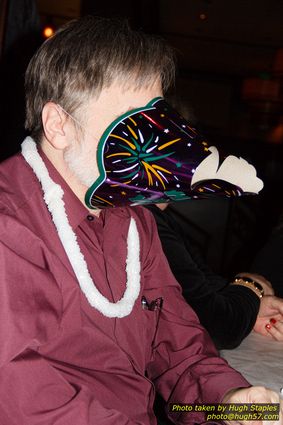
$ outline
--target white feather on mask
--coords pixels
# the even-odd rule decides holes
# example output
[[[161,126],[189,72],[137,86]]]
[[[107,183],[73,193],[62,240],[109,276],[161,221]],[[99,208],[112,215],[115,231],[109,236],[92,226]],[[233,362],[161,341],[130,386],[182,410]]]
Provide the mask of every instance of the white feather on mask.
[[[244,192],[258,194],[263,187],[263,181],[257,177],[255,167],[247,162],[245,159],[230,155],[225,159],[219,167],[219,154],[217,149],[215,146],[211,146],[208,150],[212,153],[198,165],[191,181],[191,186],[192,188],[201,182],[212,180],[223,180],[239,187]]]

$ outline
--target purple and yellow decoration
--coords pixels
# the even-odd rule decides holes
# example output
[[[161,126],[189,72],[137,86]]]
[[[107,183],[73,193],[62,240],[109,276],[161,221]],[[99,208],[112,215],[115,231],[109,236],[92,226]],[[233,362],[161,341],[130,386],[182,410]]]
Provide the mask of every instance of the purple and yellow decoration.
[[[119,117],[106,129],[98,145],[98,165],[100,173],[99,177],[88,190],[85,197],[86,203],[90,208],[100,208],[177,201],[214,195],[231,196],[239,196],[244,193],[258,193],[263,185],[261,180],[257,177],[254,167],[241,158],[229,156],[220,164],[218,150],[214,147],[210,147],[201,135],[162,98],[155,98],[145,107],[132,110]]]

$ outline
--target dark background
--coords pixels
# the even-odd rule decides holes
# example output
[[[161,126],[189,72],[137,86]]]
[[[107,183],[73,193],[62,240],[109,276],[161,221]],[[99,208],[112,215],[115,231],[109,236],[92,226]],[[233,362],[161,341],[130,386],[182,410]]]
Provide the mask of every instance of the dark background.
[[[127,0],[99,2],[95,0],[39,0],[35,2],[30,0],[3,0],[0,4],[1,76],[1,126],[0,159],[3,160],[17,151],[24,136],[24,102],[23,77],[26,66],[32,54],[43,40],[42,29],[50,24],[54,29],[71,19],[87,14],[127,17],[135,28],[161,35],[175,48],[178,65],[176,86],[169,95],[172,103],[203,132],[209,141],[228,153],[234,153],[247,159],[255,165],[259,175],[266,184],[260,195],[231,200],[227,199],[194,201],[172,205],[178,220],[184,225],[184,231],[200,249],[209,264],[217,271],[228,276],[237,271],[249,268],[249,264],[267,238],[282,209],[283,153],[283,4],[282,0],[149,0],[131,1]]]

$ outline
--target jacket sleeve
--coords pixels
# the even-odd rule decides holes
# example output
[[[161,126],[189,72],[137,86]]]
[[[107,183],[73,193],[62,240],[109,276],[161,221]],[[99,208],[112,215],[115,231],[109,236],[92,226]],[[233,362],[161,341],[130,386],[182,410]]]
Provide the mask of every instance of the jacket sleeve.
[[[171,269],[176,279],[182,287],[184,297],[193,308],[197,314],[201,323],[208,331],[210,335],[219,349],[228,348],[233,348],[239,345],[245,336],[251,332],[256,320],[260,303],[259,298],[250,290],[244,287],[229,285],[228,281],[222,277],[216,274],[205,264],[200,259],[195,257],[189,245],[189,241],[183,239],[177,226],[173,227],[168,221],[162,212],[156,209],[151,209],[154,215],[163,249],[169,263]]]
[[[233,388],[250,386],[249,384],[240,374],[230,367],[224,359],[220,358],[217,351],[208,334],[200,324],[195,313],[183,298],[180,287],[174,278],[161,248],[154,221],[151,217],[148,232],[151,236],[150,248],[146,265],[146,280],[150,282],[151,298],[163,297],[163,305],[158,312],[156,336],[153,345],[153,360],[149,363],[147,371],[149,378],[153,380],[158,391],[167,403],[219,403],[227,391]],[[177,424],[190,424],[204,421],[204,413],[179,414],[171,414],[171,419]]]

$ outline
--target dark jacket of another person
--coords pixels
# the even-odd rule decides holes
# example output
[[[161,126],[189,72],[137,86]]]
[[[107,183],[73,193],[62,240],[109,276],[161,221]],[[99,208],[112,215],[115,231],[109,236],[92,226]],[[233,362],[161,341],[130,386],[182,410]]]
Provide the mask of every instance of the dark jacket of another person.
[[[184,233],[181,227],[177,222],[170,208],[162,211],[154,205],[146,206],[154,215],[163,249],[173,273],[183,289],[183,295],[188,302],[194,309],[198,315],[201,323],[209,332],[216,345],[220,349],[234,348],[240,344],[244,337],[250,333],[255,323],[259,309],[260,301],[256,294],[248,288],[242,286],[230,285],[229,281],[213,272],[193,250],[188,239],[184,237]]]

